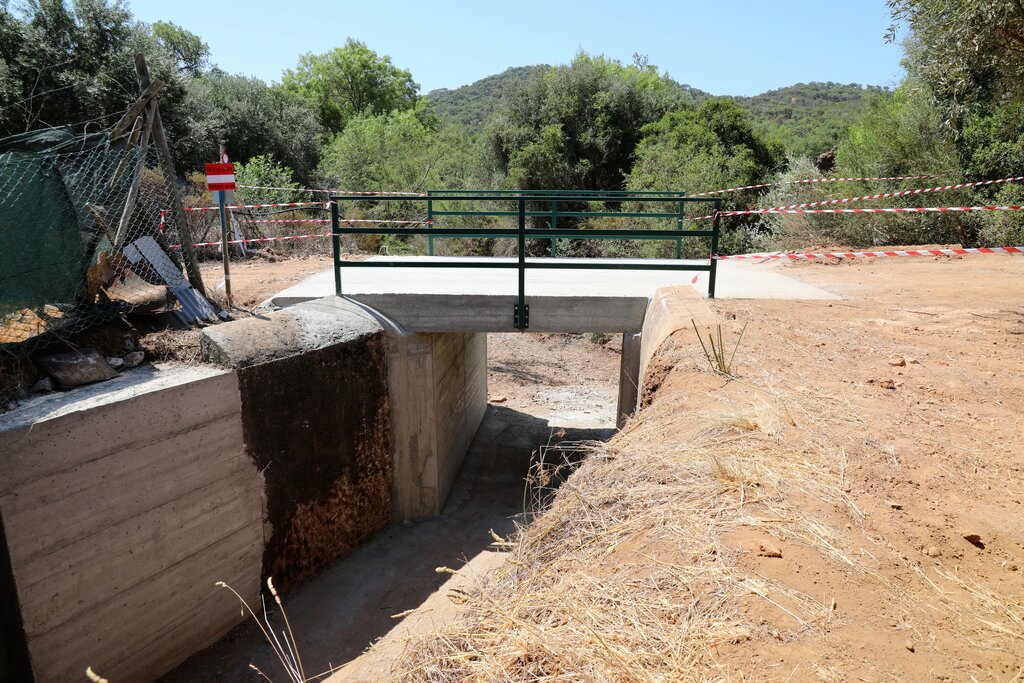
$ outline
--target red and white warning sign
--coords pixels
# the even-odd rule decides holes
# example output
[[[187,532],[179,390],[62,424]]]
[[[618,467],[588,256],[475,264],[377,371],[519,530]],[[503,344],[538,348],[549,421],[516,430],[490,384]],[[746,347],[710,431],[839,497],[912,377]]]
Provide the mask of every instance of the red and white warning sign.
[[[234,167],[233,163],[209,163],[205,165],[205,170],[207,182],[207,189],[210,191],[235,191],[236,185]]]

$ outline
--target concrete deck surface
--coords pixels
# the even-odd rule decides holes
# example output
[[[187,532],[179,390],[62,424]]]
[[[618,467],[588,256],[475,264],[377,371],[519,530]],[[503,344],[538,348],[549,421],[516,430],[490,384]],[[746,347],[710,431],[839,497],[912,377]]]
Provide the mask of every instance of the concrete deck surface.
[[[515,296],[517,292],[517,270],[509,268],[430,268],[397,266],[376,268],[342,266],[343,294],[358,299],[363,295],[386,294]],[[707,293],[708,273],[692,271],[645,271],[588,269],[576,270],[526,270],[526,296],[591,297],[650,297],[659,288],[684,284],[693,286],[702,293]],[[761,264],[722,260],[718,266],[716,294],[718,298],[749,299],[839,299],[839,296],[782,274],[776,264]],[[285,306],[335,294],[333,269],[327,269],[271,297],[274,304]],[[487,258],[411,256],[407,257],[373,257],[369,260],[454,262],[462,261],[515,263],[516,259],[499,257]],[[698,265],[706,262],[694,260],[587,259],[587,262],[682,264]],[[579,263],[581,259],[529,258],[528,262],[543,261],[548,262]],[[697,282],[691,283],[696,274]]]

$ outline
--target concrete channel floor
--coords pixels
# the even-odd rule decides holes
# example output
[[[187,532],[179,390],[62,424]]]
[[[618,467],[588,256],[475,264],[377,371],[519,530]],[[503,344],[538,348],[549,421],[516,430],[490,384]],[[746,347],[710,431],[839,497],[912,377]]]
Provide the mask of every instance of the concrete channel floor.
[[[392,615],[422,607],[450,577],[434,571],[439,565],[458,569],[466,562],[485,569],[498,561],[489,530],[504,536],[511,533],[524,511],[524,483],[534,451],[541,445],[554,441],[607,440],[613,434],[614,414],[610,408],[606,417],[608,427],[594,427],[593,417],[588,415],[583,427],[573,427],[574,416],[541,418],[504,406],[490,404],[440,518],[389,527],[323,573],[283,597],[308,675],[354,661],[366,647],[401,624]],[[246,682],[261,680],[248,666],[251,662],[276,680],[285,680],[285,674],[254,624],[247,620],[214,646],[198,653],[160,680],[167,683]],[[359,672],[339,676],[345,681],[388,680],[387,661],[360,662]],[[430,627],[431,614],[421,615],[420,629]]]
[[[370,261],[436,262],[440,266],[435,268],[391,266],[378,268],[342,266],[342,286],[344,295],[380,294],[516,295],[518,270],[510,268],[478,268],[444,267],[444,263],[467,262],[487,263],[492,262],[515,263],[515,258],[495,257],[491,258],[410,256],[406,257],[371,257]],[[525,271],[526,296],[649,297],[659,288],[689,283],[702,293],[707,292],[708,273],[700,271],[657,271],[582,269],[562,270],[545,268]],[[780,273],[780,262],[763,263],[724,260],[719,262],[716,289],[717,298],[784,299],[840,299],[837,295]],[[271,301],[280,306],[335,295],[334,270],[329,268],[272,297]],[[698,265],[707,261],[689,260],[586,259],[590,263]],[[528,262],[580,263],[581,259],[545,259],[529,258]]]

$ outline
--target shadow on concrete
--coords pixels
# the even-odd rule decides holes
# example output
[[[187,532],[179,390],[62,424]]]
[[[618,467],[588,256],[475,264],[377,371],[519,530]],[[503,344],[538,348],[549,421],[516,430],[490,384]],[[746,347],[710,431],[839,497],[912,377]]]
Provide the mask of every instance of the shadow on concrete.
[[[608,440],[614,433],[614,428],[582,429],[549,424],[547,420],[502,406],[489,405],[440,518],[390,527],[322,573],[283,596],[307,673],[326,671],[330,663],[336,668],[357,657],[364,649],[399,623],[391,615],[418,607],[450,577],[434,572],[437,566],[458,567],[481,552],[492,552],[490,529],[504,537],[514,531],[515,521],[523,519],[525,484],[533,453],[541,446],[564,441]],[[161,680],[170,683],[218,681],[245,682],[262,680],[248,666],[253,663],[276,680],[285,680],[284,672],[253,622],[245,622],[212,647],[195,655]]]

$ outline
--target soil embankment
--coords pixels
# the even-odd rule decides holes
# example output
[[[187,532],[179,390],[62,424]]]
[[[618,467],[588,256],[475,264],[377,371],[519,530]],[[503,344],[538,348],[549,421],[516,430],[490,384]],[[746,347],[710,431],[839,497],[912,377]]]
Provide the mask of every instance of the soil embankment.
[[[629,681],[672,680],[890,680],[1009,681],[1024,676],[1024,463],[1019,442],[1024,393],[1019,360],[1024,349],[1024,262],[1015,257],[975,257],[800,265],[786,272],[851,298],[840,302],[720,301],[714,304],[729,340],[746,323],[733,380],[710,373],[692,330],[673,334],[652,367],[662,378],[648,405],[607,447],[597,450],[558,492],[553,506],[518,536],[503,565],[459,599],[466,604],[460,622],[411,644],[399,667],[406,680],[454,681],[515,680]]]

